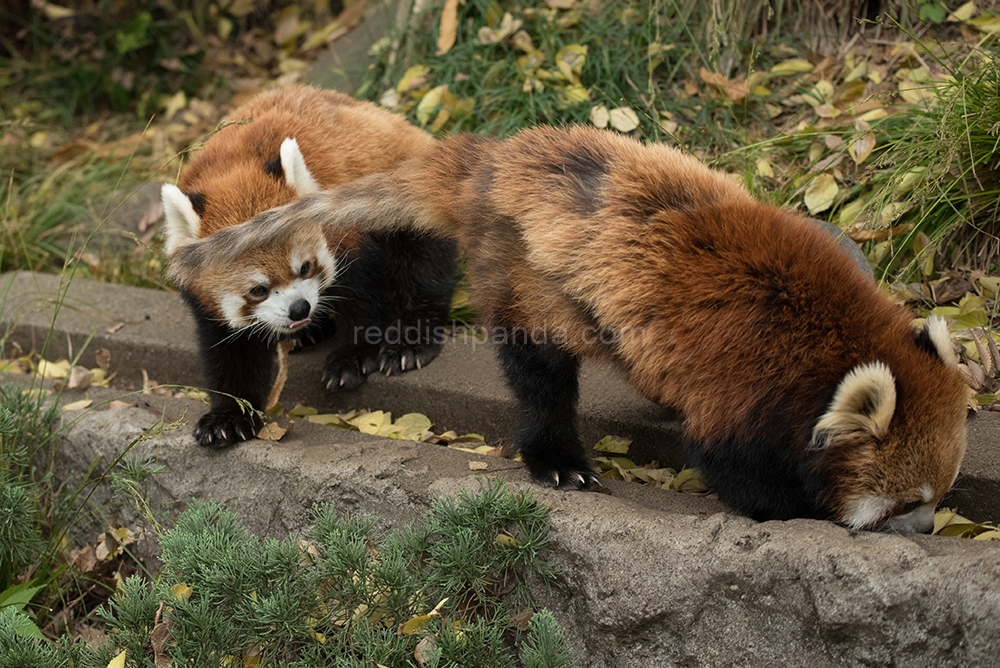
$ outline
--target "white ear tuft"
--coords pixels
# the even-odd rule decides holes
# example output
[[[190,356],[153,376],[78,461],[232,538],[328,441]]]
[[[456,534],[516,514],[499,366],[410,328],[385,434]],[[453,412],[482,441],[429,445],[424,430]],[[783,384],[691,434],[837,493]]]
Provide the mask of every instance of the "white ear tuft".
[[[188,197],[177,187],[171,184],[164,184],[161,189],[161,199],[163,204],[166,223],[165,230],[166,237],[165,244],[165,251],[168,256],[172,255],[177,249],[196,240],[200,226],[200,219]]]
[[[938,354],[945,363],[950,366],[957,366],[958,361],[950,336],[946,321],[938,315],[932,315],[927,320],[925,327],[929,338],[933,344]]]
[[[837,389],[826,413],[817,421],[809,448],[817,449],[828,447],[843,437],[866,431],[870,436],[879,437],[886,433],[895,409],[896,401],[895,379],[890,370],[883,362],[878,361],[856,367],[846,374]]]
[[[320,191],[320,186],[308,169],[296,139],[292,138],[286,138],[280,148],[280,159],[287,183],[296,190],[300,197]]]

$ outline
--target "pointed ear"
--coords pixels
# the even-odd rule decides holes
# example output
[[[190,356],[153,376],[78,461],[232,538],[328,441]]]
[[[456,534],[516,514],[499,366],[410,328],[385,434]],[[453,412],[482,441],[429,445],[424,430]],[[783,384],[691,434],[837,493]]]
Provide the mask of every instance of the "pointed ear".
[[[177,249],[196,240],[200,226],[200,219],[194,208],[190,199],[178,188],[171,184],[164,184],[161,189],[161,196],[166,221],[165,232],[166,236],[165,245],[165,251],[168,256],[172,255]]]
[[[838,387],[827,411],[816,423],[809,449],[827,448],[846,437],[861,434],[877,438],[887,433],[896,405],[895,379],[888,367],[882,361],[857,366],[845,375]]]
[[[320,186],[308,169],[296,139],[286,137],[280,148],[281,165],[285,175],[286,181],[301,197],[310,194],[320,191]]]
[[[954,347],[952,343],[946,321],[938,315],[933,315],[928,318],[924,329],[919,336],[927,339],[938,356],[949,366],[957,366],[958,362]]]

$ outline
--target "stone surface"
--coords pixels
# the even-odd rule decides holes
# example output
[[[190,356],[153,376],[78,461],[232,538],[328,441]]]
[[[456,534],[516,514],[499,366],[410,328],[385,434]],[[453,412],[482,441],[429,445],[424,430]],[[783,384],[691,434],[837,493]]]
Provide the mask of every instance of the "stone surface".
[[[168,519],[194,497],[219,499],[257,533],[276,537],[303,531],[314,501],[335,501],[342,512],[374,512],[391,528],[417,521],[434,497],[476,488],[478,475],[500,475],[514,488],[527,488],[552,510],[554,558],[561,575],[551,593],[537,592],[538,603],[553,610],[569,636],[579,666],[629,668],[636,666],[828,666],[853,665],[958,666],[992,665],[1000,648],[1000,544],[925,536],[853,532],[830,523],[810,520],[759,523],[727,513],[719,501],[610,481],[607,494],[555,491],[531,483],[521,464],[425,444],[395,441],[299,422],[281,442],[253,441],[221,452],[198,448],[186,427],[160,433],[149,428],[182,415],[192,422],[204,406],[139,395],[140,407],[82,413],[68,429],[56,470],[83,472],[98,458],[103,471],[131,442],[136,444],[129,456],[153,457],[166,470],[153,479],[152,504]],[[103,487],[92,500],[100,510],[114,507]],[[112,390],[89,390],[97,404],[116,395]],[[486,474],[468,470],[470,460],[487,462]],[[76,400],[78,393],[67,392],[64,401]]]

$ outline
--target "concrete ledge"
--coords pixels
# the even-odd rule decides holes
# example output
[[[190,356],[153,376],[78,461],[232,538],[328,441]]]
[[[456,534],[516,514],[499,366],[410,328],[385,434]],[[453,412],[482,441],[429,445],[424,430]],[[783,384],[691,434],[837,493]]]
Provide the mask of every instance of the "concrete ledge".
[[[48,359],[66,357],[90,343],[81,363],[93,367],[92,351],[105,347],[112,352],[112,370],[117,370],[119,386],[126,390],[141,387],[143,368],[156,381],[197,386],[202,383],[193,319],[176,294],[84,280],[61,281],[59,276],[27,272],[0,275],[0,336],[7,332],[7,347],[16,343],[25,350],[43,351]],[[489,442],[512,439],[516,415],[514,403],[501,377],[491,345],[455,342],[446,345],[440,357],[426,368],[390,378],[375,375],[357,391],[337,393],[326,392],[319,380],[327,351],[324,346],[291,356],[289,381],[280,400],[288,408],[300,402],[324,410],[376,409],[390,411],[395,415],[416,411],[428,415],[438,428],[483,434]],[[639,462],[658,461],[678,468],[686,462],[679,440],[681,426],[674,413],[640,398],[618,374],[606,367],[585,363],[581,371],[580,430],[585,443],[593,444],[609,433],[633,438],[629,456]],[[969,450],[956,485],[944,502],[979,520],[1000,519],[1000,414],[982,412],[969,420]]]
[[[94,389],[64,392],[62,402],[93,398],[96,409],[65,415],[64,443],[55,466],[63,477],[78,478],[99,458],[102,471],[134,440],[136,452],[156,459],[166,472],[153,478],[152,503],[164,517],[175,515],[193,497],[215,498],[231,509],[255,532],[275,536],[302,531],[314,501],[335,501],[343,511],[377,513],[389,527],[417,520],[433,498],[477,486],[469,460],[486,461],[489,475],[501,475],[513,486],[525,486],[551,508],[555,557],[562,574],[559,587],[538,602],[554,610],[570,637],[580,666],[790,666],[879,665],[936,666],[993,665],[1000,649],[1000,544],[928,536],[855,533],[830,523],[805,520],[760,523],[728,513],[718,501],[609,481],[610,494],[557,492],[531,483],[522,465],[431,445],[382,439],[299,421],[281,442],[254,441],[219,452],[196,447],[189,426],[205,409],[204,404],[133,394],[137,407],[107,410],[96,406],[120,395],[122,390]],[[75,280],[66,292],[56,317],[58,277],[23,273],[0,276],[0,296],[9,344],[42,349],[48,331],[48,358],[78,351],[91,335],[90,349],[107,347],[123,384],[139,387],[143,367],[160,382],[199,383],[192,323],[179,299],[169,294]],[[424,370],[393,379],[377,378],[357,394],[328,396],[317,384],[323,350],[296,356],[284,402],[335,408],[363,407],[424,412],[443,427],[480,430],[491,438],[509,438],[512,406],[487,348],[449,345],[441,359]],[[608,432],[635,436],[644,450],[660,456],[676,448],[677,423],[596,367],[585,369],[581,422],[591,441]],[[985,414],[970,420],[970,453],[955,501],[982,499],[985,509],[996,509],[996,415]],[[184,417],[180,428],[140,438],[156,422]],[[101,486],[91,500],[96,513],[113,507],[107,489]],[[125,523],[136,521],[122,510]]]

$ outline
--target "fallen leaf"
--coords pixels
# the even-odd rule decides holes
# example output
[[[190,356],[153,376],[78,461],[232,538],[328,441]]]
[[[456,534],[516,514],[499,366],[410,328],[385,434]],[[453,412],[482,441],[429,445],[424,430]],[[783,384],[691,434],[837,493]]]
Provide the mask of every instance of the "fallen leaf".
[[[610,119],[610,115],[608,109],[603,105],[598,105],[591,108],[589,115],[589,119],[592,125],[598,128],[603,129],[608,126]]]
[[[434,655],[435,643],[433,635],[428,635],[423,638],[417,644],[414,650],[414,658],[419,666],[424,666],[430,663],[432,656]]]
[[[812,64],[805,60],[801,59],[788,59],[772,67],[768,72],[774,76],[783,76],[792,74],[805,73],[811,72],[814,69]]]
[[[193,593],[193,587],[183,582],[180,582],[170,587],[170,593],[172,597],[179,601],[185,601],[189,599]]]
[[[78,401],[77,401],[66,404],[62,407],[64,412],[68,412],[81,410],[87,408],[92,405],[93,401],[90,399],[83,399]]]
[[[518,630],[525,633],[530,627],[530,623],[534,613],[533,609],[527,608],[511,616],[511,621]]]
[[[276,422],[268,422],[259,430],[256,436],[261,440],[278,441],[287,433],[287,429],[282,427]]]
[[[114,658],[108,663],[107,668],[125,668],[126,655],[126,651],[124,650]]]
[[[976,13],[977,9],[976,5],[973,0],[962,5],[949,14],[946,20],[950,22],[967,22]]]
[[[98,367],[105,371],[109,370],[111,359],[111,354],[109,350],[102,348],[95,351],[95,361]]]
[[[448,52],[455,43],[458,23],[457,15],[458,7],[458,0],[446,0],[445,4],[442,10],[440,22],[440,30],[437,42],[437,47],[436,56],[441,56]]]
[[[91,384],[93,373],[91,370],[81,366],[75,366],[70,369],[67,380],[66,387],[69,389],[75,389],[86,390]]]
[[[632,441],[631,439],[610,435],[606,435],[592,448],[597,451],[619,454],[626,454]]]
[[[412,635],[421,630],[431,620],[436,617],[440,617],[440,611],[443,606],[448,600],[448,598],[443,598],[432,611],[425,615],[418,615],[413,617],[409,620],[398,627],[397,635]]]
[[[65,379],[69,374],[71,367],[71,363],[66,359],[55,362],[49,362],[45,360],[39,360],[37,365],[36,374],[44,378]]]
[[[770,178],[774,178],[774,172],[772,167],[768,160],[761,158],[756,161],[756,166],[757,174],[762,177]]]
[[[876,139],[874,133],[868,132],[851,144],[849,148],[849,153],[854,162],[859,165],[865,161],[870,155],[876,144]]]
[[[484,470],[488,470],[488,465],[486,462],[476,461],[470,461],[468,464],[470,470],[479,471]]]
[[[105,330],[109,334],[114,334],[125,326],[125,322],[120,322]]]
[[[639,120],[635,111],[629,107],[619,107],[609,111],[609,120],[612,127],[621,132],[630,132],[639,126]]]
[[[110,402],[108,406],[109,410],[113,410],[131,407],[135,407],[137,405],[119,400],[115,400]]]
[[[316,408],[299,404],[288,412],[288,416],[292,418],[300,418],[319,414]]]
[[[826,173],[822,173],[815,177],[806,190],[804,196],[804,202],[810,214],[815,214],[829,209],[839,190],[839,188],[833,176]]]

